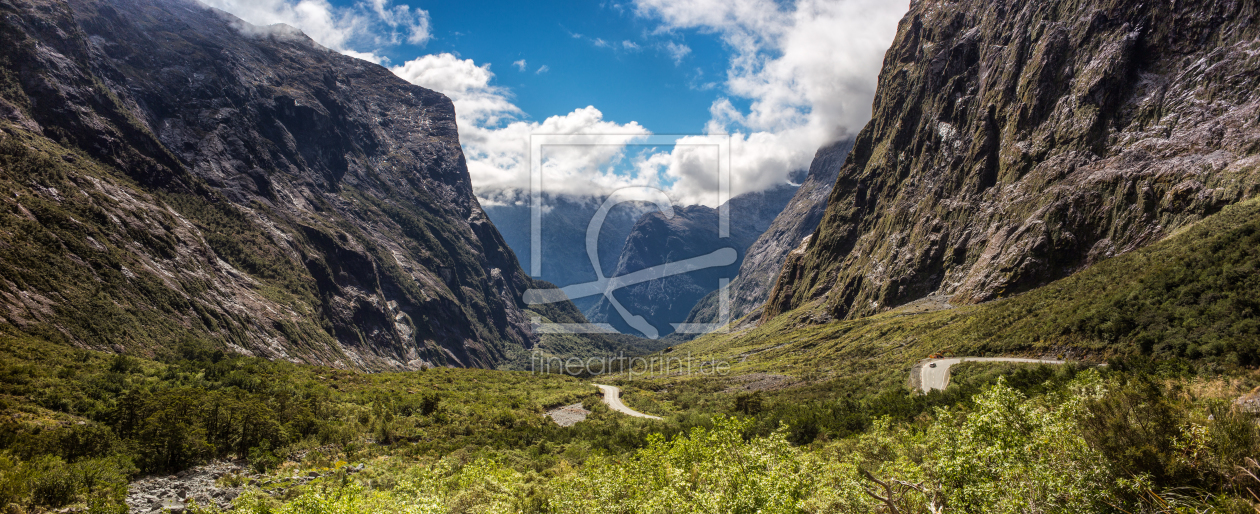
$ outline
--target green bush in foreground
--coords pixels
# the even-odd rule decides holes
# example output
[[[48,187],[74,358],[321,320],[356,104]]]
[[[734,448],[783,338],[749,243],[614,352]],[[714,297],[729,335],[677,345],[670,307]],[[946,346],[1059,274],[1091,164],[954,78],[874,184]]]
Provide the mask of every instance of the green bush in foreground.
[[[95,511],[112,511],[107,505],[120,506],[127,489],[128,473],[134,473],[135,469],[127,459],[119,457],[82,460],[68,463],[57,456],[45,455],[23,462],[5,454],[0,454],[0,505],[21,504],[29,497],[36,504],[55,508],[65,506],[78,497],[90,497]]]
[[[395,458],[379,461],[360,476],[331,478],[308,486],[286,503],[256,494],[238,501],[237,510],[244,513],[493,512],[619,513],[884,512],[917,513],[942,512],[1015,513],[1253,511],[1243,496],[1260,482],[1200,482],[1198,487],[1162,484],[1153,470],[1130,471],[1095,442],[1099,407],[1132,394],[1127,380],[1087,370],[1059,390],[1032,399],[1001,382],[984,389],[969,406],[937,409],[930,419],[901,424],[884,417],[860,435],[824,445],[792,446],[784,428],[766,436],[746,438],[753,422],[746,418],[719,418],[712,429],[694,428],[671,439],[653,435],[646,447],[630,454],[596,456],[576,465],[566,461],[544,472],[518,471],[495,460],[479,459],[464,463],[458,458],[416,462]],[[1201,405],[1172,397],[1164,399],[1178,414],[1172,420],[1178,432],[1166,454],[1177,470],[1188,466],[1205,478],[1248,462],[1242,455],[1255,455],[1255,423],[1246,424],[1247,436],[1235,422],[1199,414]]]
[[[768,436],[744,440],[742,435],[751,425],[750,421],[723,417],[712,430],[694,428],[687,435],[668,440],[658,435],[649,438],[649,446],[627,459],[598,458],[588,461],[582,469],[555,482],[550,507],[559,512],[588,513],[669,512],[682,510],[690,512],[771,513],[796,511],[796,504],[805,498],[812,483],[804,464],[801,451],[787,441],[786,430],[779,430]]]
[[[1,513],[11,504],[31,513],[71,506],[110,505],[120,509],[128,481],[142,475],[172,473],[219,458],[245,458],[256,472],[271,471],[297,452],[314,449],[337,460],[369,459],[381,454],[427,456],[495,454],[516,464],[549,467],[558,457],[543,448],[581,456],[595,448],[640,447],[645,441],[648,423],[626,423],[607,412],[596,415],[577,429],[560,428],[542,415],[546,408],[596,398],[598,390],[575,378],[477,370],[434,369],[422,372],[365,374],[187,349],[163,362],[82,350],[34,340],[0,337],[0,509]]]

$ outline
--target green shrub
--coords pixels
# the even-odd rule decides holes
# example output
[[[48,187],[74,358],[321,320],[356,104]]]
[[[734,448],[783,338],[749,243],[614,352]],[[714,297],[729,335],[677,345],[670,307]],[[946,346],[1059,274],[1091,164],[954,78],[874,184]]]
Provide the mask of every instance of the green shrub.
[[[82,460],[74,463],[68,463],[57,456],[43,455],[28,461],[22,461],[7,455],[0,455],[0,505],[14,504],[58,508],[72,503],[92,501],[102,506],[122,504],[128,482],[127,477],[136,471],[130,461],[121,457]]]
[[[953,508],[967,512],[1085,512],[1106,510],[1110,495],[1110,471],[1106,461],[1081,437],[1076,420],[1081,404],[1089,398],[1084,394],[1070,395],[1054,403],[1029,401],[1014,389],[1000,382],[978,396],[973,411],[941,411],[939,420],[929,429],[933,451],[931,468]],[[1093,373],[1088,378],[1097,381]]]
[[[559,512],[673,512],[681,510],[695,512],[796,512],[796,502],[805,497],[810,481],[800,459],[800,452],[790,444],[784,431],[777,431],[769,436],[745,440],[742,434],[751,426],[750,421],[733,418],[720,418],[713,429],[696,428],[669,441],[658,435],[650,436],[648,446],[625,460],[596,457],[576,473],[551,485],[556,495],[551,506]]]
[[[1167,490],[1188,487],[1217,492],[1244,492],[1236,486],[1242,478],[1238,471],[1247,465],[1247,459],[1260,455],[1260,432],[1255,415],[1232,408],[1229,404],[1217,401],[1196,401],[1175,393],[1168,385],[1147,375],[1139,375],[1117,384],[1103,397],[1087,403],[1081,421],[1083,435],[1124,477],[1139,478],[1151,488]]]
[[[1088,403],[1081,419],[1085,439],[1125,476],[1148,475],[1156,486],[1163,486],[1193,478],[1190,474],[1191,470],[1182,465],[1176,454],[1176,443],[1186,422],[1183,412],[1162,392],[1162,387],[1151,379],[1146,378],[1128,382],[1101,398]]]
[[[251,467],[257,472],[262,473],[274,468],[283,461],[271,451],[270,445],[267,441],[263,441],[259,446],[249,449],[247,457]]]
[[[120,441],[112,430],[103,424],[80,422],[64,426],[42,430],[37,433],[30,431],[23,431],[12,435],[11,451],[20,458],[29,460],[42,455],[53,455],[70,462],[91,457],[108,456],[122,450]]]
[[[734,411],[751,416],[755,416],[763,411],[763,400],[760,391],[750,393],[741,393],[736,395],[734,399]]]

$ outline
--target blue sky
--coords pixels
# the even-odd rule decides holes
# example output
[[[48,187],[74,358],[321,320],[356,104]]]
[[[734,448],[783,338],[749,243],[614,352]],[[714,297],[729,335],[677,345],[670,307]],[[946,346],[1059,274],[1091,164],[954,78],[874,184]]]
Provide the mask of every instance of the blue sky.
[[[490,1],[476,2],[419,2],[412,5],[428,10],[432,21],[432,38],[424,48],[400,48],[390,52],[391,61],[402,62],[420,53],[449,52],[479,63],[491,63],[497,84],[511,89],[514,101],[530,118],[539,119],[591,105],[599,107],[606,119],[622,122],[636,121],[657,133],[691,133],[702,131],[709,118],[709,106],[718,96],[717,82],[724,78],[730,54],[713,35],[654,33],[654,24],[636,15],[628,8],[590,2],[555,4]],[[667,43],[686,45],[691,51],[676,63],[666,47]],[[527,63],[524,72],[512,63],[522,60]],[[544,73],[536,73],[541,66],[548,66]]]
[[[531,134],[610,134],[611,147],[592,147],[591,152],[560,152],[568,161],[556,162],[553,194],[604,195],[620,187],[646,185],[663,189],[675,202],[712,204],[716,197],[712,173],[676,147],[663,148],[658,154],[644,155],[623,146],[650,134],[729,134],[733,194],[764,190],[786,181],[791,172],[807,168],[817,147],[856,134],[867,120],[882,59],[909,0],[625,0],[621,3],[388,0],[202,0],[256,25],[288,23],[333,50],[382,64],[407,81],[447,94],[455,103],[461,138],[475,190],[483,203],[520,201],[529,186],[529,138]]]

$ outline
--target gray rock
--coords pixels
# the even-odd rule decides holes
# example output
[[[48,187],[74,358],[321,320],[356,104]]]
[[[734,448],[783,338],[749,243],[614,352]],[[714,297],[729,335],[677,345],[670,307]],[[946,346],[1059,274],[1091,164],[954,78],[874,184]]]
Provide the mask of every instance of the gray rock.
[[[585,410],[580,402],[576,404],[560,407],[547,412],[546,415],[551,418],[554,422],[563,427],[568,427],[585,420],[591,411]]]
[[[884,61],[870,123],[861,131],[840,173],[815,238],[800,257],[787,259],[765,310],[767,317],[820,300],[828,319],[854,318],[881,312],[933,294],[949,295],[951,304],[975,303],[1027,291],[1109,257],[1151,244],[1207,215],[1260,192],[1260,176],[1254,163],[1260,147],[1259,63],[1252,48],[1260,30],[1258,14],[1231,1],[1167,2],[1124,0],[1109,2],[963,0],[952,2],[913,2]]]
[[[35,107],[28,114],[0,105],[0,118],[31,120],[12,130],[32,130],[33,137],[58,134],[47,146],[68,145],[56,154],[81,151],[91,158],[69,163],[66,183],[21,185],[16,192],[55,200],[57,188],[81,190],[101,218],[82,221],[108,237],[94,239],[128,263],[115,282],[94,277],[92,266],[60,266],[64,275],[33,295],[50,298],[75,296],[81,284],[110,283],[98,293],[152,311],[172,296],[197,307],[202,317],[174,314],[160,326],[118,328],[143,332],[185,331],[195,338],[224,342],[223,333],[243,334],[226,347],[256,356],[370,370],[413,369],[430,364],[491,367],[538,342],[519,299],[535,282],[524,273],[476,200],[457,132],[453,104],[445,95],[407,83],[384,67],[325,49],[300,33],[258,28],[191,0],[69,0],[50,10],[41,2],[8,3],[0,28],[6,36],[6,75],[30,78],[16,85]],[[69,334],[95,333],[76,329],[94,318],[73,305],[60,305],[39,323],[66,327]],[[289,306],[258,294],[267,287],[288,287],[280,275],[312,286]],[[243,262],[213,243],[216,237],[243,244],[255,261]],[[119,180],[75,168],[93,159],[129,177]],[[74,261],[57,249],[27,248],[31,260]],[[195,218],[206,212],[234,220],[233,229],[220,229]],[[552,319],[581,316],[568,303],[544,308]],[[0,298],[0,310],[29,310],[22,301]],[[105,348],[109,342],[88,335],[74,344]],[[158,284],[160,294],[137,284]],[[1,216],[22,216],[5,209]]]
[[[782,268],[790,253],[815,231],[821,221],[829,196],[853,143],[851,138],[825,146],[817,151],[806,177],[791,199],[769,226],[748,249],[744,256],[737,277],[729,284],[730,320],[734,321],[756,311],[768,298]],[[689,315],[687,323],[719,323],[719,291],[714,291],[698,302]],[[760,317],[755,315],[748,321],[755,321]]]
[[[126,501],[133,513],[159,512],[171,505],[185,505],[190,501],[195,501],[200,505],[222,509],[229,509],[232,500],[239,496],[240,488],[217,487],[213,477],[217,475],[222,476],[237,468],[234,464],[227,462],[216,462],[188,470],[183,477],[172,480],[160,477],[153,477],[141,479],[132,483]]]

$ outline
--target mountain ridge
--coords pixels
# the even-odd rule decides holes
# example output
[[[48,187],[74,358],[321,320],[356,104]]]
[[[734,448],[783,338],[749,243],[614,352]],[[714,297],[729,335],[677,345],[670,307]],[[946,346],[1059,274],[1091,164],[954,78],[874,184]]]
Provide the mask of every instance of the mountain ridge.
[[[1041,3],[991,2],[915,2],[900,25],[881,72],[871,122],[861,131],[832,192],[824,219],[804,252],[786,261],[766,308],[767,318],[820,300],[828,318],[849,319],[878,313],[930,294],[948,294],[956,304],[980,302],[1032,289],[1109,257],[1155,242],[1170,232],[1254,194],[1259,189],[1260,101],[1244,77],[1258,74],[1255,6],[1229,2],[1166,4],[1062,1]]]
[[[475,198],[458,138],[453,103],[441,94],[408,83],[378,65],[332,52],[291,29],[256,27],[192,1],[7,0],[1,3],[0,37],[10,45],[0,65],[5,204],[0,293],[5,329],[73,344],[153,355],[179,344],[210,345],[270,358],[375,370],[447,365],[492,367],[537,344],[519,291],[548,286],[527,277]],[[534,309],[553,321],[581,321],[581,314],[569,304]]]
[[[594,281],[596,276],[587,254],[586,241],[587,226],[607,197],[578,197],[567,195],[543,195],[544,208],[541,216],[542,260],[539,278],[560,287]],[[598,251],[602,268],[607,275],[616,268],[618,256],[635,224],[645,211],[656,208],[652,204],[641,202],[625,202],[610,210],[600,231],[598,242]],[[531,268],[531,206],[515,205],[491,205],[484,208],[489,217],[500,231],[509,247],[515,249],[522,268]],[[588,312],[599,300],[594,297],[570,299],[584,312]]]
[[[736,276],[729,285],[730,320],[738,320],[760,309],[767,299],[789,254],[814,232],[821,220],[831,190],[847,155],[853,144],[853,139],[845,139],[823,146],[818,150],[802,183],[782,211],[748,249]],[[719,291],[714,291],[699,301],[688,315],[687,323],[718,323],[720,314]],[[748,321],[756,321],[758,315]]]
[[[720,210],[698,205],[675,208],[672,219],[659,212],[650,212],[642,216],[632,228],[618,257],[617,265],[610,276],[620,276],[667,263],[697,257],[726,247],[736,251],[736,260],[730,265],[692,271],[685,274],[665,277],[619,289],[613,293],[632,315],[641,315],[662,335],[669,335],[673,330],[672,323],[685,323],[689,314],[710,293],[718,290],[721,279],[734,277],[752,244],[769,228],[800,187],[784,184],[766,191],[743,194],[728,200],[729,237],[721,238],[718,233]],[[608,323],[623,333],[636,332],[620,315],[608,299],[602,297],[589,312],[590,321]]]

